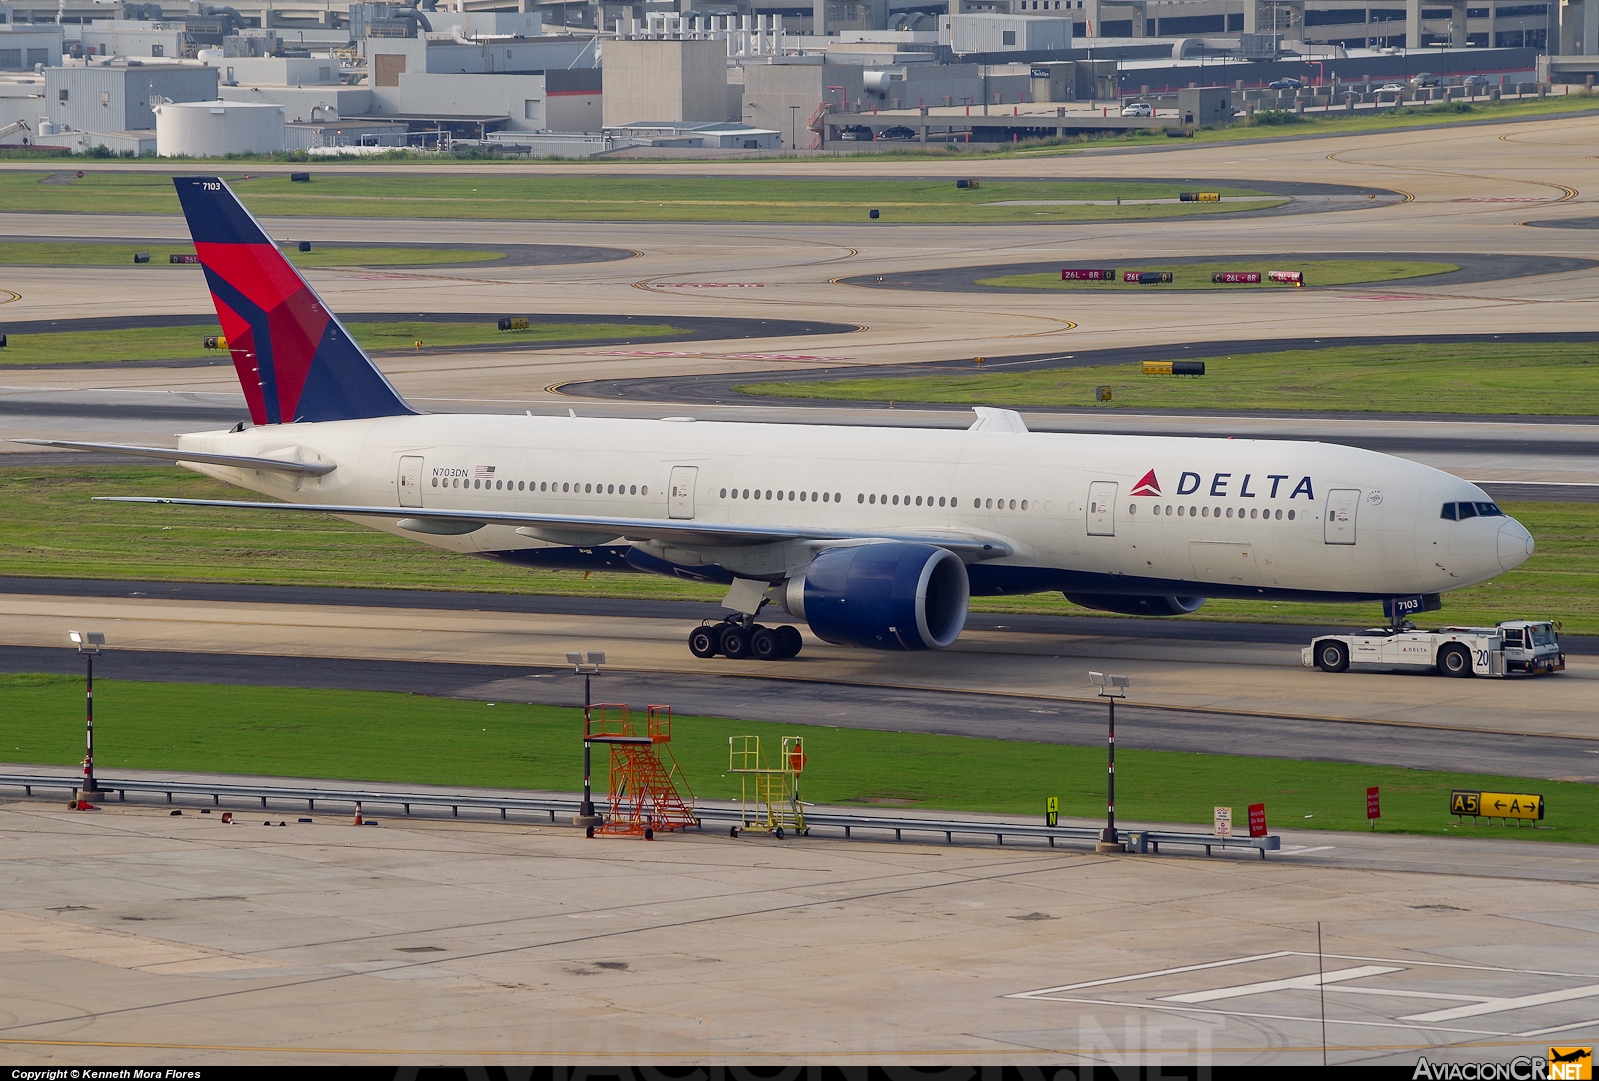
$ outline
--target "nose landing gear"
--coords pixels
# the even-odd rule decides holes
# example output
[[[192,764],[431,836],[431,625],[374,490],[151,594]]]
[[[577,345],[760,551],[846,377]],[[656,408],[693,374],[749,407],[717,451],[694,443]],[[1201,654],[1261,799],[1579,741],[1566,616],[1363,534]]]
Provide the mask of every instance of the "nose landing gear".
[[[722,620],[706,623],[693,629],[689,636],[689,649],[697,658],[708,659],[719,654],[734,659],[782,660],[796,656],[802,648],[803,640],[799,631],[791,625],[785,624],[774,627],[745,622],[745,617],[732,616]]]

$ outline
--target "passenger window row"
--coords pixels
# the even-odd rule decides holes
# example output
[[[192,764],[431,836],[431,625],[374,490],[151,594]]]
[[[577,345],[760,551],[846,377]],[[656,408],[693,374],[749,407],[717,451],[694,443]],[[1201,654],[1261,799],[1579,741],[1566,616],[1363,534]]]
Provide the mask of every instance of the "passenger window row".
[[[727,488],[721,488],[719,498],[766,500],[812,502],[841,502],[842,497],[841,493],[793,491],[772,490]]]
[[[567,482],[533,482],[456,478],[446,478],[441,485],[440,478],[434,477],[432,483],[433,487],[463,488],[514,491],[531,491],[555,493],[592,494],[648,495],[648,486],[617,484]]]
[[[1504,516],[1504,512],[1493,502],[1449,502],[1442,505],[1441,519],[1454,521],[1480,517],[1495,517]]]
[[[857,493],[857,502],[871,505],[920,506],[934,507],[936,497],[926,496],[897,495],[869,493]],[[955,507],[959,505],[958,499],[938,496],[936,503],[937,507]]]
[[[1235,518],[1235,508],[1228,506],[1225,510],[1221,507],[1179,506],[1175,506],[1175,515],[1180,516],[1196,517]],[[1285,512],[1281,509],[1267,509],[1249,508],[1248,519],[1283,520]],[[1174,512],[1174,506],[1154,504],[1151,508],[1153,514],[1171,516]],[[1128,515],[1136,515],[1139,504],[1129,504]],[[1291,521],[1296,519],[1296,511],[1291,509],[1286,512],[1286,519]],[[1236,508],[1236,518],[1245,519],[1244,508]]]

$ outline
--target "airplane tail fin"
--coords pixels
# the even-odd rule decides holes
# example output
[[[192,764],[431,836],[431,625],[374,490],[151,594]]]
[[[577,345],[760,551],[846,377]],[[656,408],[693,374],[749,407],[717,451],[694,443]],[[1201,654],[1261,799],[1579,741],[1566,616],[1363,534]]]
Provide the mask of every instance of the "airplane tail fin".
[[[261,424],[342,420],[415,414],[220,177],[184,176],[173,178],[254,423]]]

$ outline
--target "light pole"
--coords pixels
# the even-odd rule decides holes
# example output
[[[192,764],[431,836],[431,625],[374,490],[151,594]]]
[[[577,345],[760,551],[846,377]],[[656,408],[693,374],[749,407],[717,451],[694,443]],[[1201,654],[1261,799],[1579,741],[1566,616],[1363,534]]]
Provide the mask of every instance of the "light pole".
[[[69,632],[69,638],[86,660],[86,754],[83,764],[83,781],[79,791],[79,802],[91,800],[100,796],[102,791],[98,788],[93,771],[93,741],[94,733],[93,710],[93,657],[99,654],[106,640],[103,632],[82,632],[74,630]]]
[[[790,105],[791,115],[791,150],[797,152],[798,148],[797,141],[797,113],[800,107],[796,105]]]
[[[1090,681],[1099,688],[1098,696],[1106,700],[1109,708],[1108,736],[1107,801],[1106,827],[1102,831],[1095,850],[1099,853],[1125,852],[1125,846],[1119,839],[1115,825],[1114,796],[1115,772],[1115,733],[1114,710],[1116,700],[1125,698],[1131,680],[1128,676],[1090,671]]]
[[[583,747],[583,795],[578,815],[573,824],[592,829],[603,821],[596,815],[592,799],[590,725],[591,695],[591,677],[599,673],[606,660],[605,652],[595,651],[583,652],[567,652],[565,656],[568,663],[573,665],[575,672],[584,676],[585,681]]]

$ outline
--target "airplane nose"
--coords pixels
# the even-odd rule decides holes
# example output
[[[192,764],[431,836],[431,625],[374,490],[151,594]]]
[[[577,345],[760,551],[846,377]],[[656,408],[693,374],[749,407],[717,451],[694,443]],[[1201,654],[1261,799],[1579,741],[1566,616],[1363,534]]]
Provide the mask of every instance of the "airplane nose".
[[[1502,525],[1497,537],[1497,551],[1499,563],[1503,569],[1508,570],[1520,565],[1533,554],[1535,546],[1534,539],[1528,530],[1518,522],[1512,519]]]

